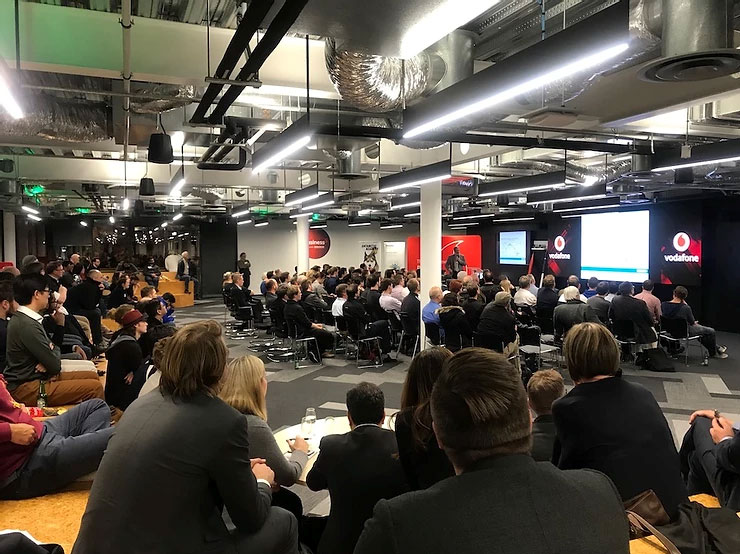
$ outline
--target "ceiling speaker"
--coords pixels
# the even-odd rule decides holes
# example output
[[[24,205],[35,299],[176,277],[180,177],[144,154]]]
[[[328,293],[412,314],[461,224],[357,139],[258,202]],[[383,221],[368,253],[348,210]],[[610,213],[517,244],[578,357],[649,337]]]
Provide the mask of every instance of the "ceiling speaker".
[[[144,177],[140,181],[139,196],[155,196],[155,188],[154,183],[152,178]]]
[[[134,216],[139,216],[143,215],[144,211],[144,204],[143,200],[139,199],[137,199],[134,203],[134,211],[133,209]]]
[[[694,179],[694,174],[693,167],[689,167],[685,168],[679,168],[674,171],[674,182],[677,184],[688,184],[693,183]]]
[[[9,159],[3,159],[1,160],[0,161],[0,172],[7,173],[12,173],[14,170],[14,164],[13,160]]]
[[[150,137],[148,152],[148,161],[153,163],[164,164],[172,163],[174,159],[170,136],[163,133],[153,133]]]

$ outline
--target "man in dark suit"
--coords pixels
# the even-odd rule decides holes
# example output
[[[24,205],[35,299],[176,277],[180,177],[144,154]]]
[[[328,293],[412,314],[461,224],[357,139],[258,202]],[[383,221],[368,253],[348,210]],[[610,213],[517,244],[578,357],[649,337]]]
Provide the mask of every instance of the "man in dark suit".
[[[596,295],[589,297],[587,303],[592,309],[602,323],[607,324],[609,320],[609,312],[611,308],[611,302],[605,299],[609,292],[609,283],[605,281],[597,283],[596,290]]]
[[[546,369],[535,372],[527,383],[527,392],[530,410],[533,412],[534,418],[532,426],[532,436],[533,440],[531,454],[536,461],[551,461],[553,453],[553,448],[556,436],[556,431],[552,414],[552,405],[554,401],[562,397],[565,393],[563,377],[556,370]]]
[[[420,554],[432,552],[520,554],[550,552],[627,554],[629,550],[629,529],[621,500],[610,480],[600,473],[588,470],[561,471],[546,462],[537,462],[529,456],[531,442],[530,419],[525,391],[518,371],[502,356],[486,349],[467,347],[446,361],[432,393],[431,408],[435,435],[454,467],[456,476],[444,480],[423,491],[414,492],[389,500],[379,501],[358,542],[354,554]]]
[[[265,286],[265,291],[264,295],[265,299],[265,307],[269,310],[271,305],[277,298],[276,294],[277,286],[275,279],[267,279]]]
[[[639,345],[656,345],[658,339],[653,326],[653,320],[646,303],[643,301],[634,297],[634,286],[629,282],[624,282],[619,285],[619,294],[611,301],[610,316],[612,320],[619,321],[632,322],[634,329],[635,339]]]
[[[93,269],[88,272],[85,280],[78,285],[68,290],[67,298],[64,304],[65,308],[73,315],[80,315],[86,317],[89,321],[94,344],[100,346],[103,340],[101,322],[101,313],[98,307],[101,299],[104,286],[102,285],[103,278],[102,273],[98,270]]]
[[[381,349],[384,354],[388,354],[391,350],[391,336],[389,322],[385,320],[372,321],[363,304],[356,298],[357,294],[357,285],[351,285],[346,289],[347,299],[342,308],[344,317],[348,325],[357,325],[359,332],[359,338],[376,337],[380,338]],[[392,361],[389,357],[383,361]],[[353,320],[358,323],[352,323]]]
[[[398,457],[398,449],[394,432],[381,427],[385,418],[383,393],[378,386],[370,383],[361,383],[347,392],[346,400],[351,431],[342,435],[328,435],[321,440],[319,455],[306,480],[308,487],[315,491],[329,489],[331,501],[331,509],[326,526],[318,546],[318,554],[344,554],[352,552],[366,520],[371,517],[373,508],[379,500],[392,498],[407,490],[406,480]]]
[[[468,299],[462,305],[466,318],[469,322],[472,329],[476,330],[478,326],[483,310],[486,306],[485,302],[481,297],[478,286],[474,283],[467,284]]]
[[[542,286],[538,289],[537,296],[537,303],[535,308],[538,313],[552,312],[558,304],[559,297],[558,292],[555,288],[555,279],[553,275],[546,275],[543,279]]]
[[[190,260],[189,253],[185,250],[181,255],[182,259],[178,262],[176,275],[178,280],[185,282],[185,293],[188,294],[191,281],[194,286],[194,297],[199,299],[199,282],[196,277],[197,269],[194,263]]]
[[[47,264],[45,271],[46,276],[49,286],[50,291],[55,292],[59,292],[61,284],[61,280],[64,274],[62,262],[55,260]]]
[[[740,512],[740,433],[730,420],[713,410],[701,410],[693,413],[690,418],[692,425],[684,437],[680,452],[682,473],[687,483],[688,493],[691,495],[704,493],[716,496],[721,505]]]
[[[407,284],[407,286],[409,293],[402,302],[401,307],[401,314],[407,314],[403,316],[407,318],[408,323],[417,335],[419,334],[421,317],[421,304],[418,296],[419,282],[417,279],[410,279]]]
[[[483,283],[480,287],[480,291],[483,296],[482,300],[486,303],[492,302],[495,296],[496,292],[498,292],[497,288],[497,284],[494,282],[494,278],[490,269],[484,270],[482,275]],[[500,291],[500,286],[498,288]]]
[[[290,331],[291,326],[295,328],[297,338],[313,337],[316,339],[319,351],[315,353],[328,358],[335,357],[331,351],[333,344],[333,338],[332,334],[325,330],[321,324],[311,322],[303,308],[300,304],[301,296],[301,289],[295,285],[290,285],[286,293],[287,301],[283,311],[283,315]],[[314,352],[309,351],[310,356],[314,355]],[[317,357],[314,361],[319,361]]]
[[[159,389],[146,394],[133,403],[117,425],[98,469],[73,550],[74,554],[103,553],[109,554],[180,553],[254,553],[297,554],[297,523],[292,513],[271,506],[274,473],[261,459],[250,460],[247,422],[243,415],[223,402],[213,392],[223,374],[228,355],[219,324],[213,321],[201,321],[183,327],[171,338],[167,348],[167,361],[162,368]],[[225,522],[221,515],[224,507],[228,515]]]
[[[373,321],[387,320],[387,314],[380,306],[381,291],[379,289],[379,275],[377,273],[369,275],[367,282],[367,311]]]

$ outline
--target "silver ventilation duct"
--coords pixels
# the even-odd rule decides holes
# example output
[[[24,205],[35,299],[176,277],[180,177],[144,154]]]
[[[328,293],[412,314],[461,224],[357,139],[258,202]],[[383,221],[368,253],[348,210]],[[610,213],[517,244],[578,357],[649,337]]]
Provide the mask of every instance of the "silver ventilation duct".
[[[86,143],[108,140],[111,136],[108,110],[105,104],[99,103],[68,101],[42,94],[36,95],[27,94],[24,98],[24,105],[26,116],[18,120],[11,119],[4,111],[0,113],[0,134],[14,136],[35,136],[58,141]]]
[[[501,167],[514,167],[519,169],[524,168],[545,173],[560,171],[565,167],[567,179],[575,181],[579,183],[596,184],[608,184],[625,174],[630,172],[632,167],[632,160],[626,160],[609,164],[605,167],[602,165],[591,167],[584,167],[571,162],[547,162],[528,160],[522,160],[501,164]]]
[[[132,98],[130,102],[131,109],[137,113],[161,113],[186,106],[190,105],[196,99],[195,88],[193,85],[181,86],[163,84],[137,89],[136,93],[161,97],[160,99],[152,100],[148,100]]]

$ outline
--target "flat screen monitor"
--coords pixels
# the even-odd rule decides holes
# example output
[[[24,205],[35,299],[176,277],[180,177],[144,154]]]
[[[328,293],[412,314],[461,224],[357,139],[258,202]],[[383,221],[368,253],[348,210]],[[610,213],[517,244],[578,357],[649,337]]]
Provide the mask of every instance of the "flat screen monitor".
[[[528,261],[527,256],[527,231],[502,231],[499,235],[499,264],[504,265],[527,265]]]
[[[601,280],[621,282],[640,282],[649,278],[650,245],[650,212],[646,211],[613,212],[582,215],[581,220],[581,279],[595,277]]]

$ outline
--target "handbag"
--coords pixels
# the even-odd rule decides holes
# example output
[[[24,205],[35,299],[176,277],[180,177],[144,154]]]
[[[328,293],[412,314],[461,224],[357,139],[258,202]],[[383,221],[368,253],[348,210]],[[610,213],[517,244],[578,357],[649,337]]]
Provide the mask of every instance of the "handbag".
[[[680,550],[669,539],[646,520],[637,513],[627,510],[626,513],[630,528],[630,539],[642,538],[651,534],[659,541],[668,554],[681,554]]]
[[[680,554],[679,550],[668,538],[655,528],[656,525],[666,525],[670,523],[670,519],[660,500],[653,490],[649,489],[624,502],[624,507],[630,527],[630,539],[642,538],[651,534],[660,542],[669,554]]]

